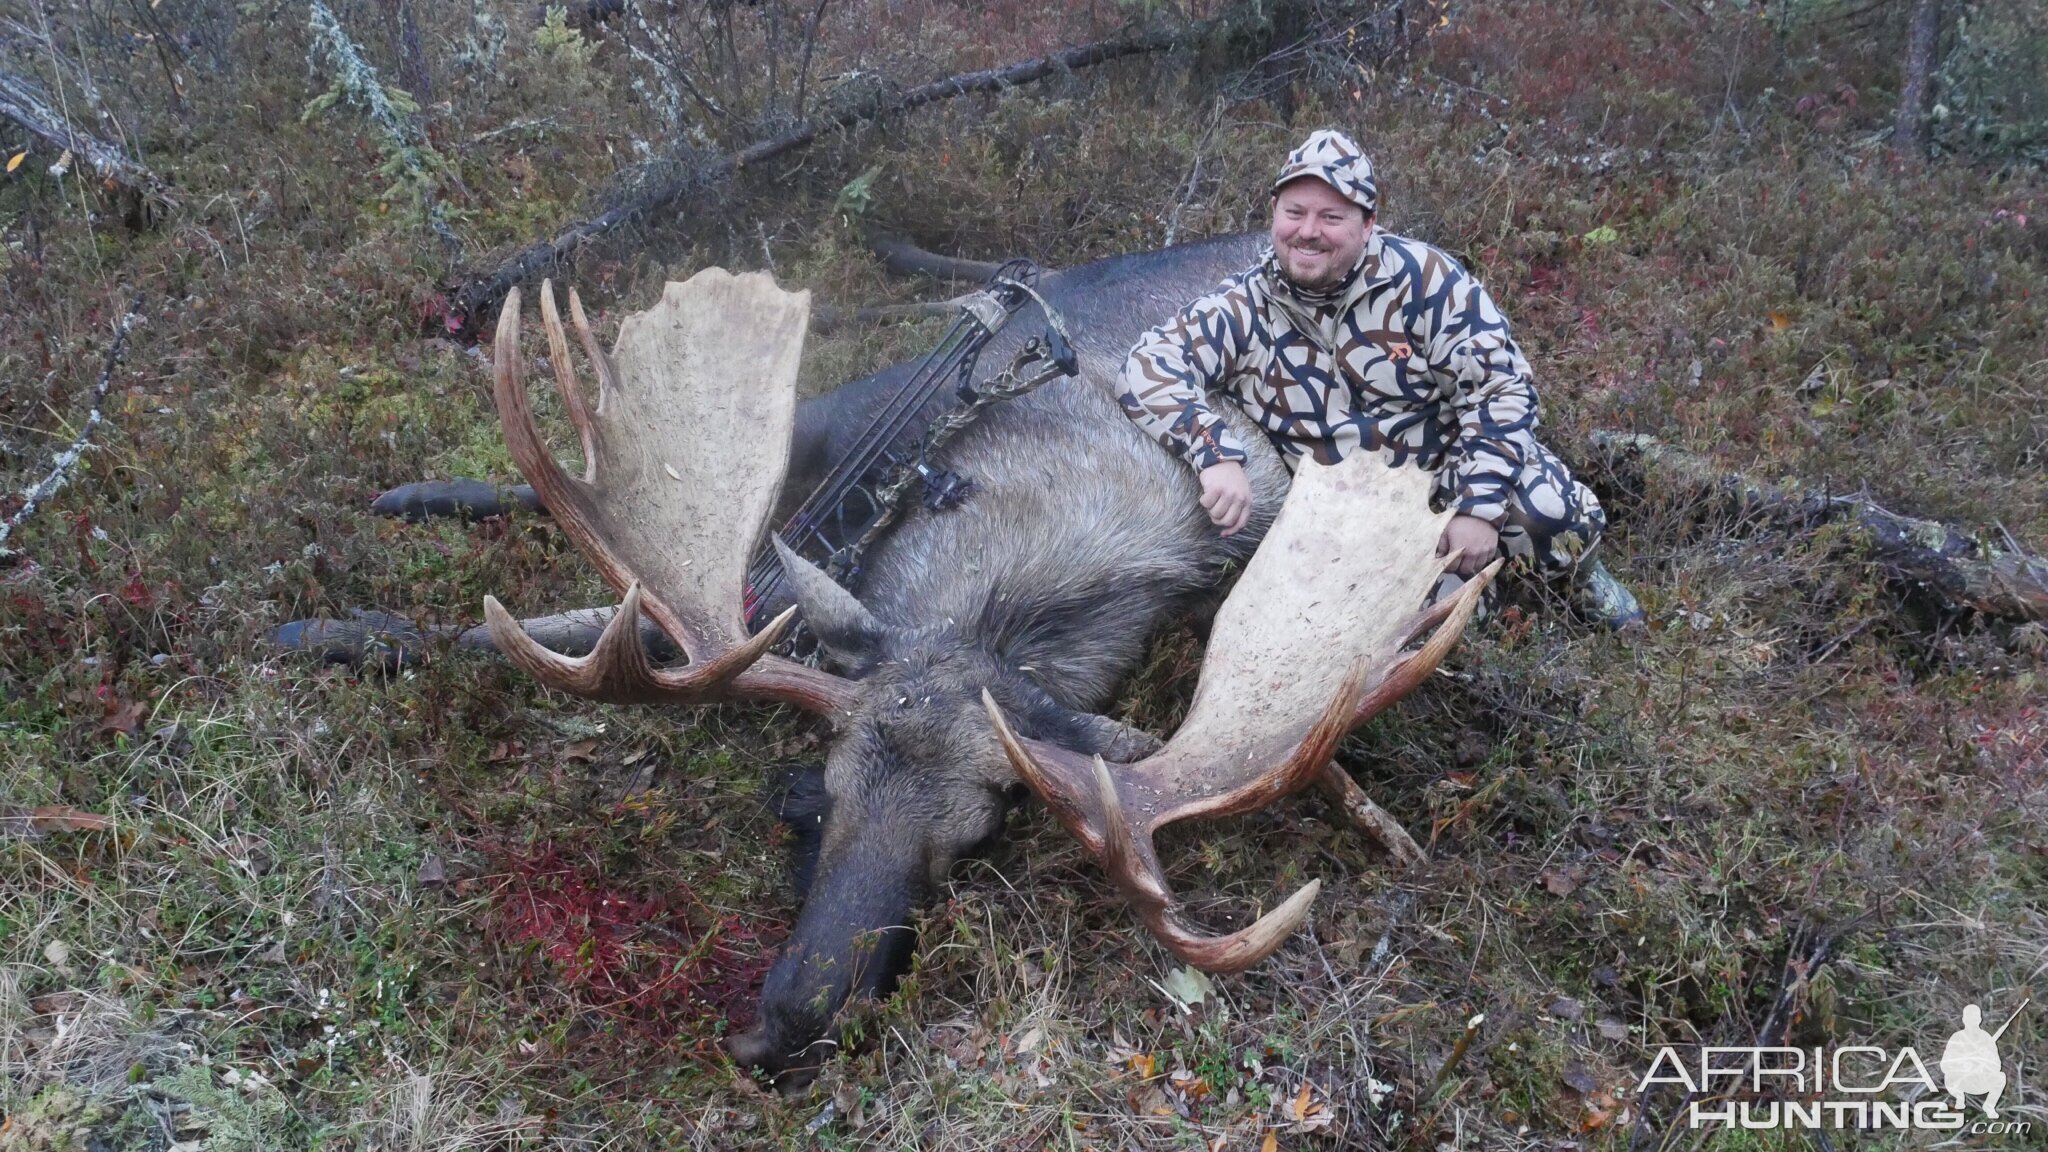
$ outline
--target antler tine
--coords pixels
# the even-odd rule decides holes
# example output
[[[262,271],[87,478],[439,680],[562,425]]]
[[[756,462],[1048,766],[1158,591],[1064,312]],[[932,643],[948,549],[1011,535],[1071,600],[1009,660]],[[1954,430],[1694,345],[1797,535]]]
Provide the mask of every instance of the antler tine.
[[[1140,909],[1148,928],[1170,952],[1190,965],[1207,972],[1229,974],[1244,971],[1268,957],[1304,924],[1309,910],[1320,891],[1321,880],[1311,879],[1280,905],[1241,931],[1223,936],[1207,936],[1187,930],[1167,909],[1154,912]]]
[[[543,323],[550,351],[550,360],[557,389],[571,423],[579,435],[585,463],[583,479],[587,482],[595,481],[596,472],[595,440],[588,407],[577,378],[559,313],[551,279],[544,279],[541,288],[540,300]]]
[[[589,325],[576,289],[572,286],[569,290],[569,302],[571,317],[585,352],[599,378],[600,387],[595,412],[604,412],[606,398],[618,388],[616,374],[609,355],[602,350]]]
[[[1152,933],[1175,956],[1204,971],[1223,973],[1241,972],[1267,957],[1299,929],[1320,889],[1320,880],[1313,879],[1273,910],[1239,932],[1216,936],[1189,929],[1174,912],[1174,901],[1153,849],[1149,831],[1144,834],[1142,849],[1117,795],[1116,785],[1102,756],[1093,759],[1095,781],[1103,815],[1105,847],[1101,863],[1121,887]]]
[[[714,699],[774,645],[796,613],[795,607],[785,610],[758,634],[714,659],[675,670],[655,668],[638,629],[642,598],[641,585],[635,580],[588,655],[569,657],[540,645],[493,596],[485,596],[486,622],[495,645],[514,663],[547,686],[577,695],[618,703],[692,703]]]
[[[539,431],[533,415],[519,349],[521,294],[516,286],[507,293],[495,335],[493,365],[494,393],[509,451],[521,471],[534,486],[544,508],[555,509],[579,505],[587,499],[588,485],[570,478],[558,464]]]
[[[1014,768],[1098,860],[1163,945],[1178,958],[1205,971],[1232,974],[1264,960],[1300,927],[1321,886],[1315,879],[1244,930],[1215,937],[1186,926],[1175,913],[1175,901],[1153,847],[1152,834],[1165,816],[1174,820],[1193,814],[1189,809],[1151,805],[1136,819],[1126,810],[1111,768],[1100,755],[1088,761],[1088,776],[1082,778],[1075,754],[1017,737],[989,693],[982,696],[996,734]],[[1235,812],[1259,806],[1302,787],[1321,771],[1346,733],[1366,694],[1367,666],[1356,660],[1324,709],[1287,755],[1246,785],[1219,799]],[[1093,795],[1094,811],[1083,800],[1084,788]]]
[[[1409,694],[1433,673],[1461,638],[1477,607],[1484,592],[1504,565],[1506,559],[1496,559],[1448,600],[1427,610],[1407,635],[1412,638],[1434,618],[1441,619],[1429,641],[1419,650],[1404,657],[1362,698],[1348,728],[1360,725]]]
[[[1104,845],[1101,863],[1135,903],[1165,909],[1172,897],[1154,857],[1149,851],[1141,858],[1130,823],[1104,759],[1099,754],[1092,759],[1094,780],[1100,810]]]

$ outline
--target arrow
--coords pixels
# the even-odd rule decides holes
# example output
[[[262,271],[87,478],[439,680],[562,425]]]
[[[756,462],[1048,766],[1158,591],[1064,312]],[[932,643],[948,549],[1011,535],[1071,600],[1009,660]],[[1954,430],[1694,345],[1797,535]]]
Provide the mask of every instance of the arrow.
[[[2003,1033],[2031,1001],[2030,997],[2023,1002],[1997,1031],[1991,1034],[1991,1040],[1995,1043]]]

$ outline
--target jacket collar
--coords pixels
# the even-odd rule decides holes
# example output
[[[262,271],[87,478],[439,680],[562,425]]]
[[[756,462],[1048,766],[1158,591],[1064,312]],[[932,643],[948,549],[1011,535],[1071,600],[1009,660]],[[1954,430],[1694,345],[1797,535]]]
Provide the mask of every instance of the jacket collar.
[[[1340,284],[1325,292],[1307,293],[1293,285],[1280,270],[1274,250],[1270,244],[1263,250],[1259,272],[1267,296],[1271,303],[1286,315],[1292,326],[1315,341],[1327,352],[1334,349],[1337,319],[1347,313],[1376,285],[1382,282],[1383,231],[1375,225],[1370,232],[1358,262]]]

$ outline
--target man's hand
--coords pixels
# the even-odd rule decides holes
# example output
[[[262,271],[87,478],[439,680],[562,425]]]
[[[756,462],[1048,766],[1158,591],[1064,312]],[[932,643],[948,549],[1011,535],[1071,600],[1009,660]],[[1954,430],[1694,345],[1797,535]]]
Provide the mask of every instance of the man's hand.
[[[1252,494],[1247,475],[1242,465],[1232,460],[1205,467],[1199,474],[1202,491],[1200,502],[1214,524],[1222,528],[1222,536],[1231,536],[1244,527],[1248,520],[1252,505]]]
[[[1470,577],[1492,562],[1499,550],[1498,528],[1484,521],[1467,515],[1458,515],[1451,520],[1439,541],[1436,552],[1438,556],[1451,555],[1455,558],[1449,570],[1461,576]]]

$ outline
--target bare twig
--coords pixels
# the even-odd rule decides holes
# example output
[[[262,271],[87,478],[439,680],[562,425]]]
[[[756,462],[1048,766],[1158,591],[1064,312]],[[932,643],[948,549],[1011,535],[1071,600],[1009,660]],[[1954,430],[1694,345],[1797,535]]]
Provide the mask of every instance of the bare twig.
[[[1200,138],[1196,141],[1193,158],[1188,176],[1172,208],[1163,238],[1163,246],[1170,247],[1176,243],[1180,228],[1182,213],[1199,191],[1205,150],[1208,146],[1220,122],[1225,105],[1219,97],[1214,103],[1211,116]]]
[[[18,555],[5,547],[5,543],[15,529],[37,510],[40,505],[68,483],[70,472],[83,457],[94,433],[103,420],[103,407],[114,373],[123,357],[128,336],[133,326],[142,319],[139,311],[143,297],[138,294],[125,310],[119,320],[100,375],[94,388],[90,410],[84,423],[71,444],[54,458],[52,467],[42,480],[19,494],[22,504],[0,522],[0,562],[10,561]]]

